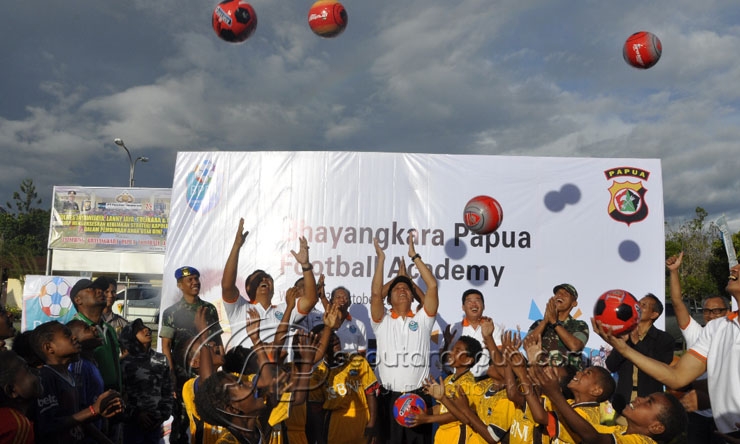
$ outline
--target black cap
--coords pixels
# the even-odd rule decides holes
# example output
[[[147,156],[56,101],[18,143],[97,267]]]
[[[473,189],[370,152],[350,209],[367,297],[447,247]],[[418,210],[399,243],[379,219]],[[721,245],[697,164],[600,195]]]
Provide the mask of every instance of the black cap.
[[[71,299],[74,299],[79,292],[86,289],[91,288],[98,288],[92,280],[86,279],[80,279],[75,283],[70,292]]]
[[[70,296],[73,300],[79,291],[90,288],[99,289],[104,291],[108,289],[109,281],[105,276],[101,276],[94,280],[96,281],[92,281],[89,279],[81,279],[76,282],[70,292]]]

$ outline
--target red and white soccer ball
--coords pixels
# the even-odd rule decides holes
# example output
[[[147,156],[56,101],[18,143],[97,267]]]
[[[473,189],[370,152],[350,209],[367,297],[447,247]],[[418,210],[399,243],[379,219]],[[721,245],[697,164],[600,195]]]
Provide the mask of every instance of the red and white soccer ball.
[[[419,396],[413,393],[406,393],[395,400],[393,407],[393,415],[397,423],[404,427],[411,427],[410,422],[412,418],[422,412],[426,412],[426,405],[424,400]]]
[[[605,330],[611,330],[612,334],[619,335],[630,332],[637,327],[641,317],[641,311],[639,303],[633,295],[625,290],[615,289],[603,293],[597,300],[594,307],[594,319],[600,321]]]
[[[244,0],[222,0],[215,8],[212,17],[212,25],[215,32],[219,38],[228,42],[235,43],[243,42],[252,35],[256,28],[257,24],[257,16],[252,6]]]
[[[641,31],[633,34],[627,38],[623,48],[623,57],[626,62],[635,68],[644,69],[650,68],[658,62],[662,53],[662,45],[658,37],[651,33],[646,31]]]
[[[463,216],[463,220],[467,228],[473,232],[482,235],[489,234],[496,230],[501,224],[503,220],[503,211],[501,206],[497,200],[489,196],[481,195],[473,198],[466,204]]]
[[[308,23],[312,31],[316,34],[322,37],[329,38],[336,37],[344,31],[348,22],[348,15],[343,5],[335,0],[319,0],[312,5],[308,13]]]

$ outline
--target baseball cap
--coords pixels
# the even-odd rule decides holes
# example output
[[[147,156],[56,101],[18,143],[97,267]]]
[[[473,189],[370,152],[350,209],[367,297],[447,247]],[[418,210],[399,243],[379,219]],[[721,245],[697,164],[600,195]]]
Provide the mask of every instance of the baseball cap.
[[[196,268],[188,266],[184,266],[177,269],[174,274],[176,279],[177,280],[182,279],[181,278],[193,275],[197,276],[201,276],[199,272]]]
[[[577,301],[578,297],[578,293],[574,286],[570,284],[564,283],[559,285],[558,285],[553,288],[553,294],[558,292],[557,291],[561,289],[562,289],[566,291],[572,295]]]
[[[86,289],[91,288],[99,288],[94,282],[88,279],[80,279],[75,283],[70,292],[71,299],[74,299],[79,292]]]

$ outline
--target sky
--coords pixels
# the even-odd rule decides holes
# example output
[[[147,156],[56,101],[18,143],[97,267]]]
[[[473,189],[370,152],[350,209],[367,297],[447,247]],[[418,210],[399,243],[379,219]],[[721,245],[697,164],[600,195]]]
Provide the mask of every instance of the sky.
[[[708,211],[710,221],[726,213],[732,231],[740,231],[740,3],[735,0],[576,1],[408,0],[342,1],[350,18],[346,32],[333,39],[318,38],[306,25],[311,2],[252,0],[258,19],[257,31],[242,45],[221,41],[210,27],[215,1],[175,0],[104,2],[84,0],[71,2],[0,1],[0,154],[0,203],[8,202],[24,178],[32,178],[46,206],[50,205],[53,185],[128,186],[129,158],[112,140],[122,138],[134,157],[149,156],[150,162],[136,164],[136,186],[170,188],[177,151],[235,151],[304,150],[407,152],[517,156],[655,158],[662,160],[666,220],[679,221],[691,218],[697,205]],[[656,34],[663,44],[661,60],[649,70],[632,69],[622,58],[622,47],[627,36],[642,30]]]

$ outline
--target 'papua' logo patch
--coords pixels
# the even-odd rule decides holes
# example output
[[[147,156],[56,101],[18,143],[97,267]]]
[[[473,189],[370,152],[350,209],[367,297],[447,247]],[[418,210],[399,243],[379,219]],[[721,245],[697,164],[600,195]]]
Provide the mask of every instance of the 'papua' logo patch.
[[[647,190],[644,186],[642,180],[648,180],[650,172],[638,168],[626,167],[621,167],[604,171],[607,179],[614,179],[611,185],[608,189],[610,193],[610,199],[608,207],[608,213],[610,217],[616,221],[625,223],[629,226],[630,224],[644,220],[647,216],[649,211],[645,196]],[[621,182],[615,179],[618,177],[627,177],[641,179],[637,182],[626,180]]]

